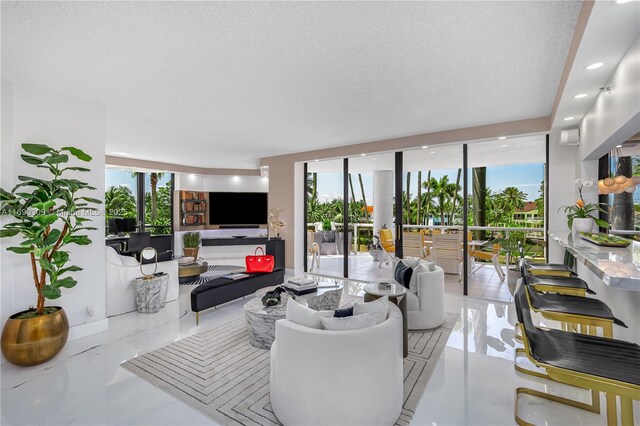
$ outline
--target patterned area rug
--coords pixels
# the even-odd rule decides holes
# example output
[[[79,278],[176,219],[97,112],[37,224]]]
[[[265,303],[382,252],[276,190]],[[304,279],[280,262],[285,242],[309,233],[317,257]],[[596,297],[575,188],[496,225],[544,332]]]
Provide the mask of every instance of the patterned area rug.
[[[245,266],[231,265],[209,265],[208,271],[200,275],[200,277],[188,282],[180,283],[182,285],[199,285],[213,280],[227,274],[235,272],[245,272]]]
[[[244,317],[241,313],[238,318],[211,330],[197,334],[121,364],[126,369],[196,409],[222,425],[280,425],[271,408],[269,398],[270,351],[254,348],[249,342]],[[404,361],[404,405],[397,425],[409,425],[421,396],[459,315],[447,312],[443,326],[423,332],[409,332],[409,355]]]

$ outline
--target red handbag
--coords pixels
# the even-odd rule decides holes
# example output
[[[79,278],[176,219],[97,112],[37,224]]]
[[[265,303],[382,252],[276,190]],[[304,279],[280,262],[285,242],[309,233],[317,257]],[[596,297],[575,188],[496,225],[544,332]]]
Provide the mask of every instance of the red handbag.
[[[246,264],[246,273],[271,273],[274,268],[274,255],[265,255],[262,247],[257,247],[255,251],[253,256],[251,255],[246,256],[245,260]],[[262,250],[262,255],[258,255],[258,250]]]

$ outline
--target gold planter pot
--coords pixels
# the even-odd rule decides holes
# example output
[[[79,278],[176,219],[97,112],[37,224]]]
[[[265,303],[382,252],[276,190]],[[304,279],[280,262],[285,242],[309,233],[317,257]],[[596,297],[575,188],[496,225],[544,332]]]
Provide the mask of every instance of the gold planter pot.
[[[66,343],[69,331],[69,325],[67,317],[61,306],[57,311],[40,317],[23,319],[16,318],[25,311],[14,314],[6,322],[2,332],[1,341],[2,353],[9,362],[22,366],[31,366],[43,363],[49,360],[59,353]]]
[[[194,257],[197,261],[199,248],[183,248],[183,252],[185,257]]]

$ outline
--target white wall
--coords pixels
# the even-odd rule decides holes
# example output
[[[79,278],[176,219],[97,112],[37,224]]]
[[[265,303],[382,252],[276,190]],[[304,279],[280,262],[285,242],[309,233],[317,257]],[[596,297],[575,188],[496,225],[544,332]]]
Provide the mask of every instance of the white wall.
[[[104,165],[106,114],[103,106],[21,86],[2,80],[2,163],[1,186],[9,191],[16,183],[18,175],[49,177],[45,171],[26,164],[20,158],[20,144],[26,142],[47,144],[53,147],[72,146],[78,147],[93,157],[89,167],[95,172],[87,173],[74,172],[68,176],[84,180],[98,189],[89,196],[104,200]],[[79,283],[73,289],[62,289],[63,296],[57,300],[47,301],[47,305],[61,305],[67,313],[71,328],[70,339],[95,332],[100,332],[107,328],[105,313],[104,216],[100,215],[93,220],[96,230],[87,232],[93,243],[88,246],[67,246],[73,263],[85,269],[73,274]],[[4,250],[11,244],[17,242],[18,238],[0,240],[2,263],[0,293],[2,297],[2,317],[3,325],[9,315],[35,305],[36,299],[29,261],[27,255],[18,255]],[[95,315],[90,317],[87,313],[87,306],[95,307]]]
[[[268,178],[257,176],[210,175],[201,175],[185,173],[176,173],[175,190],[186,190],[212,192],[268,192]]]
[[[612,89],[611,94],[603,91],[599,94],[592,107],[580,123],[580,135],[579,160],[596,160],[640,130],[640,36],[634,42],[620,62],[608,83]]]

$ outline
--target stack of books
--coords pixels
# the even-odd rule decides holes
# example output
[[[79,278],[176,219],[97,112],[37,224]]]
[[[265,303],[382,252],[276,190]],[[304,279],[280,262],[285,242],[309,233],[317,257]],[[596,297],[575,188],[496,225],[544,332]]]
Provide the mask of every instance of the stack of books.
[[[292,291],[294,294],[299,295],[305,294],[317,291],[318,286],[314,279],[310,278],[292,278],[284,285],[287,289]]]

